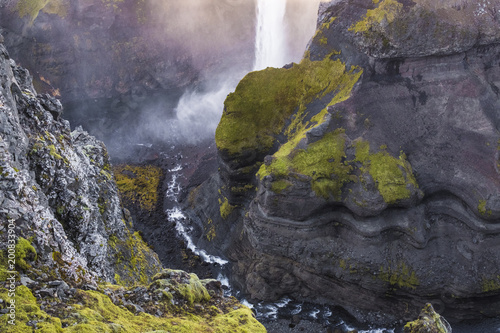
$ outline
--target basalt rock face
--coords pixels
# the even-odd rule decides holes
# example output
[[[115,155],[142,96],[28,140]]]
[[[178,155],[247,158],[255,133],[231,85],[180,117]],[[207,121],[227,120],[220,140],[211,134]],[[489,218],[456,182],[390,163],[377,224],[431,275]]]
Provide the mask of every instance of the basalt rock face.
[[[147,279],[162,268],[156,255],[131,229],[131,221],[122,210],[105,145],[79,128],[71,133],[69,122],[61,118],[62,106],[58,100],[46,94],[38,96],[32,85],[32,77],[26,69],[18,66],[9,56],[4,46],[0,43],[0,76],[1,80],[0,99],[0,164],[0,209],[2,256],[2,268],[28,275],[34,279],[62,279],[74,285],[82,285],[119,280],[125,284]],[[12,240],[17,240],[16,251],[16,267],[5,266],[7,257],[7,244],[13,245]]]
[[[500,187],[499,134],[500,34],[497,3],[454,1],[376,1],[346,0],[321,4],[317,32],[300,64],[248,74],[226,100],[224,112],[216,134],[220,172],[191,194],[191,202],[205,231],[203,243],[210,248],[223,252],[233,260],[236,279],[252,298],[274,300],[284,295],[342,306],[360,320],[383,323],[416,317],[425,303],[432,303],[436,310],[451,320],[500,315],[500,268]],[[213,210],[218,201],[220,210]]]

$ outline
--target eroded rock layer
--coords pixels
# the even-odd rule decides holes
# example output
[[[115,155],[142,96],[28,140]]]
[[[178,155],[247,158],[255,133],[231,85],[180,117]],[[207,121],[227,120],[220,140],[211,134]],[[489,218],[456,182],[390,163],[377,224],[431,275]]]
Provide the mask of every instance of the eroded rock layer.
[[[236,277],[253,299],[272,300],[285,295],[343,306],[362,321],[383,322],[414,317],[427,301],[450,320],[500,315],[500,215],[499,134],[500,34],[497,3],[449,1],[344,0],[321,4],[317,31],[301,63],[278,69],[269,69],[248,74],[228,97],[216,137],[220,163],[219,173],[193,192],[190,202],[205,233],[202,243],[231,257]]]

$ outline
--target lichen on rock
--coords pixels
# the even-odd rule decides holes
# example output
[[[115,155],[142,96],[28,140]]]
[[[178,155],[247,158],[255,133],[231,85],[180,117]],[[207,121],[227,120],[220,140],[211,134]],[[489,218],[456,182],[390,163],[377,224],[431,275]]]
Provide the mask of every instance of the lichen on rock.
[[[220,237],[211,238],[209,246],[226,254],[234,261],[235,274],[254,299],[275,300],[284,295],[342,306],[359,320],[386,324],[397,320],[414,318],[420,310],[420,304],[437,299],[447,299],[444,315],[454,319],[500,315],[500,303],[491,296],[498,295],[500,215],[500,179],[498,169],[498,119],[500,73],[498,66],[500,32],[496,4],[484,2],[373,0],[321,2],[317,30],[301,62],[278,69],[271,68],[248,74],[227,99],[216,137],[219,156],[219,173],[197,189],[196,211],[207,235],[211,230],[207,221],[230,234],[232,243]],[[209,205],[218,202],[217,188],[236,210],[225,220]],[[444,247],[450,250],[447,256],[438,255]],[[254,186],[256,191],[236,191]]]
[[[437,313],[435,311],[432,305],[428,303],[422,310],[417,320],[407,323],[404,327],[404,333],[451,333],[452,331],[450,324],[441,316]]]
[[[113,332],[166,331],[187,332],[265,332],[264,328],[254,317],[251,311],[232,298],[224,297],[219,281],[201,280],[195,275],[180,271],[163,271],[157,255],[134,229],[130,215],[122,207],[112,167],[104,144],[80,128],[71,131],[69,123],[63,119],[61,102],[48,94],[36,94],[29,72],[10,59],[4,45],[0,44],[0,278],[15,277],[16,320],[14,327],[7,323],[9,316],[0,316],[0,327],[9,327],[14,332],[40,331],[47,332]],[[156,207],[157,195],[160,172],[153,168],[128,170],[130,177],[121,183],[127,191],[135,191],[142,206],[148,209]],[[3,285],[0,289],[0,299],[10,300],[9,291]],[[0,310],[5,310],[7,302],[1,301]],[[154,283],[150,283],[156,273],[161,273]],[[12,245],[12,235],[17,239]]]

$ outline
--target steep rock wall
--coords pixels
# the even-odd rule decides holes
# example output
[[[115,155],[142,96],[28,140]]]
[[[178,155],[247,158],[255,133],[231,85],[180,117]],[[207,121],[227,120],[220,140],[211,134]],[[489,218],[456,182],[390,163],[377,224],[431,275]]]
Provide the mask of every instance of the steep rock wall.
[[[251,310],[233,298],[225,297],[219,281],[208,279],[200,280],[197,275],[175,270],[163,270],[157,255],[142,239],[138,232],[134,232],[130,214],[122,207],[106,148],[103,143],[79,128],[71,132],[69,122],[61,118],[62,108],[60,101],[47,94],[39,95],[33,87],[31,74],[13,61],[0,41],[0,270],[1,326],[3,331],[16,332],[36,331],[59,332],[117,332],[158,332],[162,331],[193,332],[219,331],[224,332],[266,332],[265,328],[256,320]],[[151,209],[157,198],[148,198],[146,208]],[[147,196],[138,193],[141,199]]]
[[[200,242],[231,257],[237,280],[253,298],[271,300],[285,295],[343,306],[359,319],[380,322],[412,318],[427,301],[450,319],[499,315],[500,270],[498,250],[500,233],[499,114],[500,101],[498,96],[500,69],[498,5],[494,3],[454,1],[375,1],[345,0],[321,4],[317,31],[301,63],[283,69],[270,69],[248,74],[228,97],[216,137],[220,162],[220,172],[194,192],[190,202],[199,223],[205,232]]]
[[[157,257],[130,228],[132,222],[123,214],[105,145],[80,129],[71,132],[68,121],[61,118],[62,106],[58,100],[48,95],[37,95],[32,85],[31,76],[27,70],[15,64],[2,44],[0,44],[0,70],[2,82],[0,93],[1,123],[1,212],[2,228],[1,239],[3,251],[7,249],[9,223],[14,225],[15,236],[28,240],[36,254],[28,265],[21,268],[23,273],[64,279],[80,285],[114,281],[121,275],[124,283],[132,283],[144,277],[144,282],[162,267]],[[137,266],[132,266],[129,261],[121,261],[123,257],[134,260],[141,259]]]

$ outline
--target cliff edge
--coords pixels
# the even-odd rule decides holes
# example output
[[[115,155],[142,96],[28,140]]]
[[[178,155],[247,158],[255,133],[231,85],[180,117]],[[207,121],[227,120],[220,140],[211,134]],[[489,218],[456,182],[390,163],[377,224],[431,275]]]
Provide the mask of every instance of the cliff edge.
[[[499,243],[500,231],[500,164],[499,155],[500,27],[498,2],[375,0],[341,0],[321,4],[317,31],[300,63],[249,73],[226,99],[216,138],[219,155],[219,173],[192,192],[186,205],[205,233],[199,243],[231,257],[237,282],[256,300],[274,300],[285,295],[344,307],[359,320],[384,323],[415,317],[426,303],[431,303],[437,311],[452,320],[499,315],[500,269]]]
[[[166,332],[211,332],[216,331],[265,332],[265,328],[255,319],[251,310],[243,306],[235,299],[224,296],[220,282],[213,280],[201,280],[194,274],[163,268],[157,256],[134,230],[130,214],[122,206],[105,145],[80,128],[71,131],[68,121],[63,119],[61,102],[48,94],[38,95],[33,87],[31,74],[11,60],[0,37],[0,281],[0,321],[6,332],[22,332],[38,330],[46,332]]]

